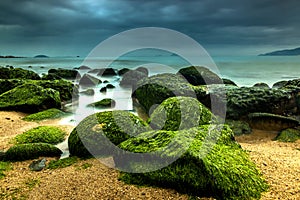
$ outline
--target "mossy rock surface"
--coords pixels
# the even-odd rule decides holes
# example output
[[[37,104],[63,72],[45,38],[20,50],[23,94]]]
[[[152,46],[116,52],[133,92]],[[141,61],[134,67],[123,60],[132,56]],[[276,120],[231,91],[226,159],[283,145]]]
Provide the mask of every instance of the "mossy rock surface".
[[[292,128],[288,128],[290,129],[286,129],[280,132],[275,139],[276,140],[282,142],[295,142],[300,139],[300,130]]]
[[[29,115],[23,118],[23,120],[28,121],[39,121],[49,119],[55,119],[60,118],[66,115],[66,113],[58,109],[54,108],[50,109],[43,111],[32,114]]]
[[[129,112],[125,111],[107,111],[94,114],[87,117],[78,124],[76,128],[74,128],[70,135],[68,139],[68,144],[70,153],[72,156],[85,157],[91,157],[91,153],[89,151],[93,150],[92,154],[95,156],[102,156],[111,155],[113,149],[111,148],[112,144],[117,145],[126,140],[143,132],[150,130],[149,126],[137,116]],[[88,151],[85,146],[89,146]]]
[[[62,151],[53,145],[44,143],[32,143],[30,144],[19,144],[12,147],[8,149],[5,155],[5,160],[8,161],[20,161],[34,159],[38,158],[42,156],[47,157],[59,157],[62,153]]]
[[[0,79],[26,79],[39,80],[40,78],[40,76],[36,73],[32,71],[19,68],[8,68],[0,67]]]
[[[178,130],[187,129],[201,125],[213,123],[211,121],[215,121],[215,117],[209,109],[208,109],[201,103],[197,99],[190,97],[170,97],[162,102],[153,112],[150,117],[151,127],[155,129],[170,130],[174,131]]]
[[[48,163],[47,168],[48,169],[53,169],[64,168],[70,166],[74,164],[78,161],[80,160],[77,157],[73,156],[74,157],[69,157],[57,160],[53,160]]]
[[[226,120],[226,124],[228,124],[230,128],[231,128],[234,133],[235,136],[238,136],[244,134],[249,134],[253,131],[252,130],[250,126],[247,122],[238,120]]]
[[[177,154],[181,155],[177,160],[168,166],[155,171],[142,173],[122,173],[121,180],[131,184],[155,186],[173,188],[181,192],[200,197],[213,197],[219,199],[259,199],[262,192],[267,190],[268,186],[253,162],[249,158],[248,154],[239,147],[239,145],[232,140],[232,131],[225,125],[225,131],[220,132],[219,130],[212,132],[207,130],[212,130],[205,125],[200,127],[187,130],[175,131],[161,131],[143,133],[137,137],[127,140],[119,145],[124,150],[136,153],[146,153],[159,151],[163,152],[159,156],[167,159]],[[128,160],[125,166],[134,169],[143,166],[139,161],[135,162]],[[173,151],[164,148],[170,141],[173,142]],[[220,135],[218,142],[207,140],[207,137],[218,137],[219,133]],[[145,164],[144,167],[149,165],[153,166],[159,164],[154,162],[150,158],[150,162]],[[182,148],[188,149],[182,152]],[[215,125],[216,128],[221,125]]]
[[[104,99],[103,99],[97,102],[92,103],[88,105],[89,107],[104,108],[112,108],[114,107],[116,103],[115,100],[114,100],[110,98],[106,98]]]
[[[20,85],[24,84],[24,80],[14,79],[0,79],[0,94],[1,94],[10,90]]]
[[[59,128],[50,126],[39,126],[34,128],[33,128],[21,134],[17,135],[14,139],[15,143],[17,144],[36,143],[42,143],[57,144],[64,141],[64,140],[66,136],[66,132],[65,132]]]
[[[6,92],[0,95],[0,110],[10,110],[26,112],[30,113],[37,112],[48,109],[53,108],[61,108],[61,100],[59,94],[59,92],[50,88],[46,89],[40,86],[32,84],[24,84]]]
[[[48,70],[48,74],[52,74],[59,77],[66,79],[73,79],[80,78],[80,75],[77,70],[71,69],[63,69],[59,68],[57,69],[52,69]]]
[[[139,81],[137,85],[137,89],[135,92],[135,96],[138,100],[140,104],[144,107],[146,112],[148,113],[152,106],[156,106],[161,103],[166,99],[170,97],[179,96],[192,96],[190,97],[196,96],[195,92],[190,84],[185,80],[179,76],[174,74],[164,73],[166,74],[160,74],[145,78]]]
[[[12,167],[12,166],[10,162],[4,162],[0,161],[0,179],[2,179],[5,175],[5,171],[7,171],[13,168]]]

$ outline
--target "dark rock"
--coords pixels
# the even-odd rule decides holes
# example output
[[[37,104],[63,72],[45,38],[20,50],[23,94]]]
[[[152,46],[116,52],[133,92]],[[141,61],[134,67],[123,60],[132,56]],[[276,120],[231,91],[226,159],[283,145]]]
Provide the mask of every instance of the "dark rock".
[[[29,166],[30,170],[33,171],[39,171],[43,170],[46,166],[46,161],[48,161],[44,158],[39,160],[34,160]]]
[[[80,92],[80,93],[90,96],[94,95],[95,93],[93,89],[87,89],[87,90]]]
[[[115,146],[126,140],[131,137],[133,137],[143,132],[150,130],[149,126],[137,116],[129,112],[125,111],[108,111],[96,113],[87,117],[79,123],[77,127],[72,131],[68,139],[68,144],[70,153],[72,156],[85,157],[90,157],[91,153],[95,156],[108,156],[113,154],[116,149]],[[112,142],[114,145],[111,145]],[[88,146],[88,150],[86,149]]]
[[[106,87],[102,87],[100,90],[101,93],[106,93],[107,92],[107,88]]]
[[[122,80],[120,82],[120,86],[125,87],[132,87],[134,91],[135,90],[137,82],[142,79],[147,77],[147,75],[146,74],[139,71],[133,70],[131,70],[129,71],[124,74],[123,75]]]
[[[99,73],[101,69],[91,69],[91,70],[86,73]]]
[[[79,70],[90,70],[91,68],[87,66],[82,65],[82,66],[79,67]]]
[[[284,129],[291,128],[295,127],[299,125],[299,122],[295,119],[290,117],[286,117],[278,115],[267,113],[252,113],[248,115],[249,121],[250,126],[254,129],[266,130],[273,131],[279,131]]]
[[[228,85],[237,86],[236,83],[235,84],[232,80],[223,78],[222,80],[225,85]]]
[[[139,67],[135,70],[141,72],[147,75],[148,77],[149,73],[149,72],[147,68],[143,67]]]
[[[232,130],[235,136],[238,136],[244,134],[249,134],[253,131],[252,130],[250,126],[247,122],[238,120],[228,120],[230,119],[226,120],[226,125],[227,123]]]
[[[1,151],[0,152],[0,161],[4,160],[5,156],[5,152]]]
[[[287,84],[289,82],[287,81],[280,81],[275,83],[274,83],[272,87],[273,88],[277,89],[275,88],[281,88]]]
[[[100,69],[97,75],[100,76],[113,76],[117,75],[117,74],[113,68],[103,68],[105,69]]]
[[[0,95],[0,110],[9,110],[25,112],[31,113],[40,111],[52,108],[61,108],[61,100],[59,94],[59,92],[50,88],[44,88],[40,86],[32,84],[24,84],[6,92]]]
[[[48,74],[53,74],[59,77],[66,79],[70,79],[75,80],[73,79],[79,78],[81,77],[77,70],[71,69],[64,69],[58,68],[60,69],[52,69],[48,70]]]
[[[79,84],[83,86],[95,86],[103,82],[99,79],[88,74],[84,74],[81,79],[80,78]]]
[[[59,80],[63,79],[63,78],[53,73],[49,73],[51,74],[43,74],[42,78],[40,79],[45,80]]]
[[[111,84],[107,84],[106,87],[107,89],[111,89],[115,88],[115,86]]]
[[[40,78],[40,76],[36,73],[32,71],[19,68],[8,68],[0,67],[0,79],[24,79],[39,80]]]
[[[131,70],[127,68],[124,68],[118,71],[118,75],[121,76],[128,72],[129,71]]]
[[[109,81],[108,80],[104,80],[103,83],[109,83]]]
[[[110,98],[106,98],[104,99],[103,99],[97,102],[89,104],[88,106],[90,107],[103,108],[111,108],[115,107],[116,102],[114,102],[116,101]]]
[[[222,84],[222,79],[216,74],[212,72],[207,68],[199,66],[191,66],[189,67],[183,68],[179,70],[177,74],[183,76],[187,81],[193,85],[197,86],[198,85],[203,85],[218,84]]]
[[[264,83],[257,83],[252,86],[254,87],[267,88],[269,89],[270,88],[268,84]]]

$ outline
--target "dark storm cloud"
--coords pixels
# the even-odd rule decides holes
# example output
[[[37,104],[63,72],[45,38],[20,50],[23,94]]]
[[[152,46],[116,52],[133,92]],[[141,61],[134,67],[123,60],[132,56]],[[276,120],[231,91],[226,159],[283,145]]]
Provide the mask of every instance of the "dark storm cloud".
[[[207,0],[195,1],[173,0],[154,0],[150,1],[132,0],[18,0],[11,1],[5,0],[0,2],[0,41],[5,46],[18,44],[35,45],[56,45],[57,49],[61,45],[71,45],[86,48],[90,48],[113,34],[133,28],[149,26],[155,26],[169,28],[185,33],[205,45],[245,45],[249,44],[280,45],[297,45],[300,33],[299,24],[300,20],[299,9],[300,3],[296,0],[281,1],[277,0],[254,0],[250,1],[228,0]]]

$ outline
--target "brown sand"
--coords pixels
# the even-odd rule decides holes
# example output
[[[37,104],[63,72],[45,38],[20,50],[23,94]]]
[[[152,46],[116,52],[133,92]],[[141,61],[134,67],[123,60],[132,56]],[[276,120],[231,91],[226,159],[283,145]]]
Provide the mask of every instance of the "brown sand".
[[[52,170],[44,170],[40,172],[32,172],[27,168],[31,161],[19,162],[13,163],[13,170],[6,172],[6,177],[0,180],[0,199],[94,199],[178,199],[188,199],[187,195],[180,194],[174,190],[146,187],[138,187],[125,184],[118,180],[118,172],[105,166],[95,159],[81,161],[67,168]],[[259,131],[255,130],[252,134],[237,137],[237,141],[241,144],[243,148],[250,151],[251,158],[257,165],[270,185],[270,190],[263,194],[262,199],[300,199],[300,141],[293,143],[284,143],[272,141],[277,133]],[[26,114],[14,112],[0,112],[0,150],[5,150],[12,145],[10,142],[15,135],[39,125],[58,125],[58,120],[47,120],[39,123],[33,122],[25,122],[20,119]],[[70,132],[73,126],[59,126]]]

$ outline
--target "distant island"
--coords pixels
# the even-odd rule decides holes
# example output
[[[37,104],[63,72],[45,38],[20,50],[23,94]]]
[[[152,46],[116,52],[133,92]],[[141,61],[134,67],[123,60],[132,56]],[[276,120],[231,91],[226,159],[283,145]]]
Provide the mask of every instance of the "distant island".
[[[267,53],[258,55],[261,56],[295,56],[300,55],[300,47],[298,48],[292,49],[280,50]]]
[[[23,58],[25,57],[17,56],[8,55],[6,56],[1,56],[0,54],[0,58]]]
[[[37,55],[33,57],[37,58],[48,58],[48,56],[44,55]]]

